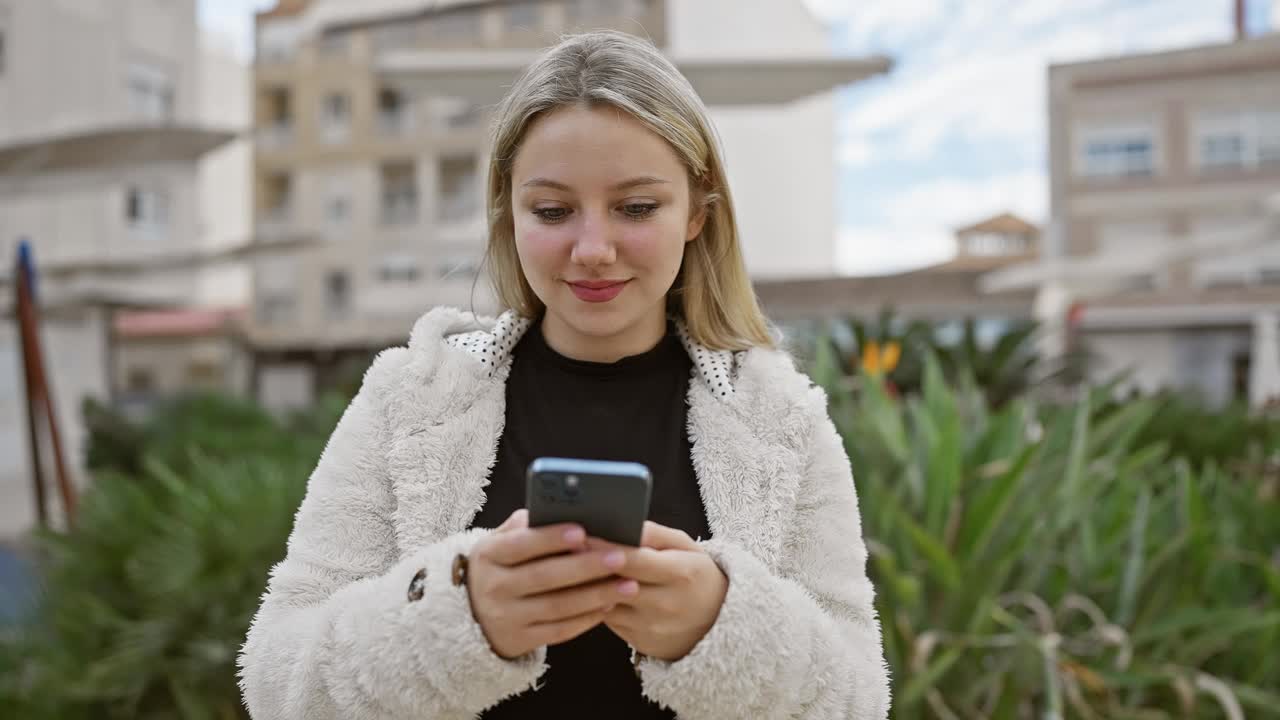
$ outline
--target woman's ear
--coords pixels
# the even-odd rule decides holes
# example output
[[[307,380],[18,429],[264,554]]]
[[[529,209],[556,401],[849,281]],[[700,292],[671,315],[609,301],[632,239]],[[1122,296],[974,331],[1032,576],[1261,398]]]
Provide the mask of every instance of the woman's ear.
[[[712,200],[710,195],[699,193],[695,198],[695,207],[690,217],[686,234],[686,242],[690,242],[700,235],[704,226]]]

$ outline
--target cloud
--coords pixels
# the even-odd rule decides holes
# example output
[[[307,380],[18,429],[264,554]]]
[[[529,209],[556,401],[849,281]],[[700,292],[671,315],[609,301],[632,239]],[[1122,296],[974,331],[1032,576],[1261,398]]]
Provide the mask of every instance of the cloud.
[[[932,29],[931,35],[899,53],[900,67],[883,83],[854,93],[854,102],[842,120],[842,131],[848,138],[892,130],[889,138],[907,158],[927,158],[950,136],[972,143],[995,139],[1033,151],[1044,143],[1046,68],[1050,63],[1182,46],[1224,39],[1228,30],[1224,13],[1197,0],[1080,0],[1068,6],[1055,0],[969,0]],[[852,15],[847,33],[852,50],[877,24]],[[895,6],[899,3],[875,3],[869,7]]]
[[[897,60],[895,69],[883,80],[853,87],[846,95],[838,131],[845,221],[838,251],[840,270],[856,274],[899,271],[946,260],[954,253],[952,229],[1008,209],[1041,223],[1046,222],[1047,68],[1051,64],[1226,41],[1231,33],[1228,3],[1206,3],[1201,0],[931,0],[809,0],[835,22],[846,53],[887,52]]]
[[[846,167],[860,167],[868,164],[873,160],[874,147],[872,143],[865,138],[855,137],[846,139],[840,143],[838,154],[839,162]]]
[[[953,235],[955,228],[976,222],[1001,212],[1009,211],[1042,225],[1047,217],[1047,175],[1037,171],[1021,171],[984,178],[951,177],[926,180],[888,197],[883,207],[883,217],[872,223],[851,225],[841,229],[838,242],[837,257],[840,272],[857,275],[904,271],[947,260],[954,255]]]
[[[269,9],[275,5],[275,0],[198,0],[198,15],[199,23],[203,31],[227,38],[232,44],[239,59],[246,61],[252,58],[254,38],[253,21],[255,12]]]

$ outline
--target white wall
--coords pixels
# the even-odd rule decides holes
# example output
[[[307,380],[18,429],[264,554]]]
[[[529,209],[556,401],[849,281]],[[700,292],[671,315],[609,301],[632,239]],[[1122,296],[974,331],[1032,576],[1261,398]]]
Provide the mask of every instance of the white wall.
[[[711,115],[721,139],[748,268],[754,277],[787,277],[834,274],[836,265],[836,186],[834,100],[829,94],[806,99],[780,109],[713,109]]]
[[[1175,356],[1175,333],[1168,331],[1126,331],[1122,332],[1099,332],[1089,333],[1086,341],[1088,346],[1097,356],[1097,365],[1092,369],[1093,379],[1102,382],[1114,379],[1119,373],[1133,371],[1127,387],[1133,387],[1145,393],[1150,393],[1174,385],[1178,378]]]
[[[836,222],[835,97],[829,93],[779,107],[711,108],[712,119],[721,137],[749,270],[755,277],[786,277],[833,274],[836,270]],[[676,58],[707,58],[819,56],[830,55],[828,31],[799,0],[782,2],[742,2],[738,0],[671,0],[668,5],[670,52]]]
[[[169,73],[175,85],[175,120],[189,122],[195,119],[198,81],[195,0],[22,0],[9,3],[6,39],[6,70],[0,82],[0,144],[124,123],[130,119],[126,81],[129,62],[145,62]]]
[[[30,238],[39,263],[58,263],[105,259],[145,259],[196,250],[196,222],[197,202],[194,172],[189,167],[178,165],[148,167],[106,172],[69,173],[18,180],[0,178],[0,234],[11,243],[17,236]],[[169,218],[167,230],[161,234],[136,233],[127,226],[125,211],[127,189],[133,185],[164,188],[169,196]]]
[[[740,0],[667,0],[668,38],[672,54],[680,58],[705,57],[785,57],[800,54],[823,55],[829,54],[828,30],[808,9],[802,0],[773,0],[766,2],[744,2]]]
[[[251,181],[252,175],[252,141],[246,130],[251,126],[250,75],[248,66],[237,58],[232,41],[219,35],[206,33],[201,36],[200,118],[204,124],[245,134],[201,158],[197,171],[200,209],[197,232],[200,246],[207,250],[216,250],[246,243],[251,239],[252,209]],[[250,269],[244,264],[212,266],[202,273],[197,290],[197,303],[214,306],[244,306],[250,301]]]

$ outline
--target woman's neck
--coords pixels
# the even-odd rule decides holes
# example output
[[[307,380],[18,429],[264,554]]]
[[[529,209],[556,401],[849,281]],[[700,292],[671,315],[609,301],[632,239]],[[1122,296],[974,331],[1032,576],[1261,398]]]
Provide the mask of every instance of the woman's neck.
[[[577,328],[549,310],[545,313],[541,322],[542,333],[548,346],[562,356],[573,359],[594,362],[613,363],[623,358],[641,354],[654,348],[667,333],[667,321],[663,306],[658,306],[654,312],[648,313],[633,323],[610,334],[594,334]]]

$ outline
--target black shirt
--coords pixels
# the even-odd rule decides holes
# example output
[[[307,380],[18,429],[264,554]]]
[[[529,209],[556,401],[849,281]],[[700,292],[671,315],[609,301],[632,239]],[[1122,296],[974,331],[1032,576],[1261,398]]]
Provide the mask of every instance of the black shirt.
[[[687,393],[692,362],[670,323],[665,337],[651,350],[609,364],[570,359],[549,348],[537,322],[513,349],[513,363],[506,388],[505,424],[483,506],[471,526],[494,528],[525,503],[525,472],[532,459],[544,456],[639,462],[649,466],[653,479],[649,519],[684,531],[696,539],[711,537],[691,459],[687,430]],[[504,718],[674,718],[675,714],[643,698],[627,645],[603,624],[566,643],[548,648],[548,668],[538,688],[516,695],[481,715],[488,720]]]

